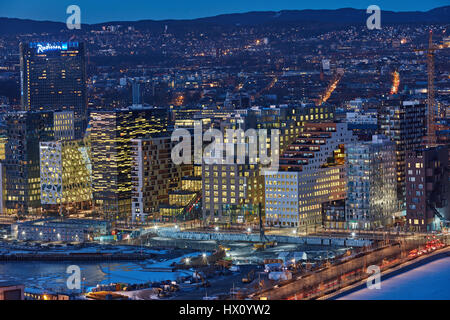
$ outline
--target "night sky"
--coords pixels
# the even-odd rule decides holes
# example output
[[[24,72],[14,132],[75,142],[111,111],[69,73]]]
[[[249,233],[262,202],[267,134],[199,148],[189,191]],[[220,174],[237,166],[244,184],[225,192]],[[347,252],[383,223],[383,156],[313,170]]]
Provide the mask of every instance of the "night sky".
[[[27,18],[26,19],[60,21],[65,22],[67,18],[66,9],[69,5],[75,4],[80,6],[82,23],[96,23],[109,21],[153,19],[157,20],[170,19],[189,19],[210,16],[227,13],[235,13],[253,11],[277,11],[285,9],[332,9],[349,7],[361,9],[365,9],[372,4],[378,5],[382,10],[401,11],[425,11],[442,6],[449,5],[449,0],[370,0],[366,1],[348,0],[317,0],[313,1],[295,0],[279,0],[275,1],[255,0],[177,0],[167,1],[145,0],[110,0],[106,1],[90,0],[0,0],[0,17]]]

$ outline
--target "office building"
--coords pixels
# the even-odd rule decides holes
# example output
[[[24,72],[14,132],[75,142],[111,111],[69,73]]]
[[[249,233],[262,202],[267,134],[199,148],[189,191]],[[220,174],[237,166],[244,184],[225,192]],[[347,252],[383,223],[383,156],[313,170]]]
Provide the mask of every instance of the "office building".
[[[75,126],[74,111],[59,111],[54,113],[54,140],[56,141],[67,140],[71,140],[75,139]]]
[[[264,204],[264,176],[260,174],[260,166],[256,164],[250,164],[227,164],[223,163],[213,164],[203,164],[202,169],[202,180],[203,218],[205,222],[238,223],[253,222],[260,204]]]
[[[346,192],[345,144],[352,142],[354,138],[346,123],[325,123],[306,123],[303,131],[299,134],[294,143],[290,144],[280,158],[280,168],[278,172],[267,172],[265,176],[265,217],[267,225],[279,227],[293,227],[303,233],[315,232],[323,223],[323,205],[330,202],[345,199]]]
[[[238,222],[258,222],[258,211],[261,205],[262,214],[264,217],[265,205],[264,177],[261,173],[264,166],[259,163],[259,159],[250,159],[246,157],[245,164],[237,164],[235,158],[235,164],[218,163],[213,165],[204,165],[202,181],[203,189],[203,217],[209,221],[226,221],[231,223]],[[267,149],[268,156],[274,152],[276,157],[283,153],[301,132],[306,123],[310,123],[330,121],[334,118],[334,109],[329,106],[316,107],[312,104],[304,104],[297,106],[290,106],[284,105],[277,107],[273,106],[266,108],[255,107],[227,117],[220,124],[221,131],[225,133],[227,129],[242,130],[241,134],[248,129],[267,129],[267,139],[264,143],[258,141],[260,149]],[[272,143],[272,130],[279,130],[278,141],[279,149],[271,151]],[[235,135],[232,142],[224,139],[225,146],[229,143],[234,145],[236,155],[238,139]],[[246,150],[249,142],[247,138],[244,142]]]
[[[40,142],[40,172],[41,194],[41,202],[46,211],[53,209],[61,215],[66,215],[78,209],[90,209],[92,198],[92,186],[91,177],[92,173],[90,160],[87,149],[83,142],[78,140],[68,140],[62,141]]]
[[[142,105],[142,100],[141,83],[137,80],[133,80],[132,83],[132,103],[134,106],[141,105]]]

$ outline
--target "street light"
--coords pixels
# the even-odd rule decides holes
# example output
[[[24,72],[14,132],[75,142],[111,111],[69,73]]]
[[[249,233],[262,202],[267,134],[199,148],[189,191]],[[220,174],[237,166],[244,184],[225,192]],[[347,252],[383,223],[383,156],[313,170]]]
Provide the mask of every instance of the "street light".
[[[247,231],[249,233],[251,233],[252,229],[251,231],[251,228],[248,228]]]
[[[219,227],[217,225],[215,228],[215,231],[219,231]]]

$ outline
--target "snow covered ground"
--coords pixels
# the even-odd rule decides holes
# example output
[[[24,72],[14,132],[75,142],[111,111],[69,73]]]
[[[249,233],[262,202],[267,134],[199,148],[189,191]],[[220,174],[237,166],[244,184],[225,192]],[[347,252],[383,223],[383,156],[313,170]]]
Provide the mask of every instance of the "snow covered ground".
[[[129,283],[143,283],[151,281],[155,282],[167,280],[175,280],[181,276],[192,275],[192,271],[183,270],[179,270],[175,272],[164,272],[146,271],[145,268],[169,268],[171,264],[175,262],[178,263],[185,257],[189,257],[200,256],[200,252],[184,254],[183,256],[160,262],[153,262],[147,260],[145,264],[129,263],[124,263],[116,265],[113,267],[108,268],[101,266],[100,267],[106,278],[102,283],[103,284],[122,282]]]
[[[446,257],[438,260],[433,261],[385,280],[381,280],[381,290],[365,288],[341,297],[337,300],[450,300],[450,257]]]

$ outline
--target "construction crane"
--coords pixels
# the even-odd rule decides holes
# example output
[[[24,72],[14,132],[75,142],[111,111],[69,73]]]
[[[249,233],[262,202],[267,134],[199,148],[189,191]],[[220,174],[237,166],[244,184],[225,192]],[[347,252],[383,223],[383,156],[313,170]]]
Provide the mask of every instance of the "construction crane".
[[[427,134],[424,143],[429,146],[432,146],[436,144],[436,136],[435,113],[434,107],[435,105],[434,74],[434,55],[435,51],[448,47],[444,45],[434,45],[432,35],[433,37],[433,31],[429,30],[428,49],[415,49],[414,52],[426,52],[427,56],[427,71],[428,75],[427,98]]]

